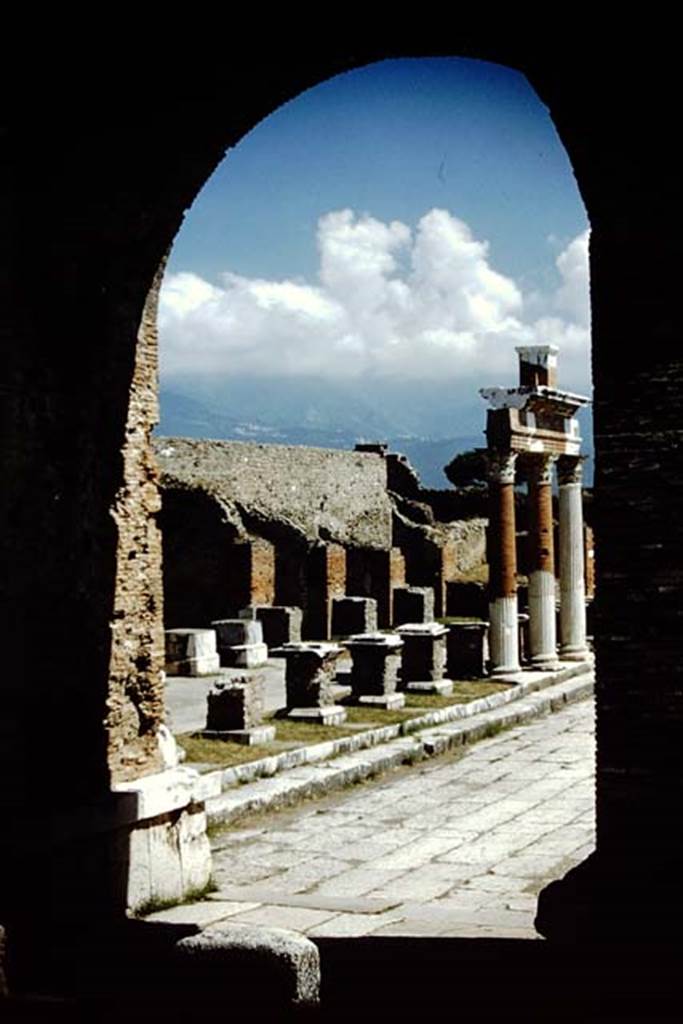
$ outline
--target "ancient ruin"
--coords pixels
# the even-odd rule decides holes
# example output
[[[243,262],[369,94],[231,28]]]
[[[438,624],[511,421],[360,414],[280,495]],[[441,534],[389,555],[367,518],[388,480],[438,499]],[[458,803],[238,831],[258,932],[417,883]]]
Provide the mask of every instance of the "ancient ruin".
[[[516,463],[520,464],[529,487],[529,654],[532,665],[545,666],[556,664],[556,596],[551,479],[552,466],[557,460],[560,491],[561,592],[563,599],[561,618],[561,649],[563,657],[587,657],[583,518],[581,492],[581,440],[575,415],[589,399],[557,389],[557,348],[553,346],[518,347],[520,372],[518,388],[489,387],[481,390],[481,394],[490,404],[487,421],[490,502],[489,543],[490,643],[492,670],[497,675],[520,671],[515,512]]]
[[[8,213],[1,260],[5,401],[2,458],[1,598],[7,635],[1,750],[2,812],[0,917],[9,997],[64,1000],[62,1017],[75,1019],[98,992],[100,1005],[130,1019],[140,1007],[139,981],[144,972],[146,1016],[176,1002],[196,944],[220,964],[220,936],[183,939],[191,950],[178,959],[167,928],[139,927],[126,914],[150,898],[181,897],[206,884],[210,870],[201,779],[174,766],[164,724],[163,629],[159,479],[149,439],[156,411],[155,278],[188,207],[225,152],[275,107],[332,75],[387,56],[386,49],[361,39],[357,47],[269,45],[255,32],[189,46],[186,26],[176,30],[179,59],[140,23],[112,50],[84,48],[77,33],[19,47],[24,73],[7,64],[3,207]],[[597,673],[597,849],[593,856],[542,894],[537,922],[546,942],[434,940],[420,959],[413,944],[393,943],[391,966],[356,940],[337,945],[337,971],[355,1019],[361,1019],[359,964],[378,986],[377,1006],[425,1004],[425,973],[445,1001],[454,999],[454,963],[474,994],[479,1018],[500,1021],[507,1013],[555,1020],[568,1002],[565,1019],[664,1019],[662,1000],[678,994],[681,837],[675,811],[680,804],[682,699],[680,641],[682,599],[680,421],[682,385],[678,295],[680,171],[669,150],[678,112],[675,37],[649,16],[621,25],[618,45],[582,20],[539,45],[526,25],[495,27],[487,13],[448,37],[432,24],[421,53],[451,52],[501,62],[523,70],[548,108],[564,143],[589,214],[596,466],[594,524],[599,551],[594,621]],[[202,502],[208,530],[247,536],[227,505],[207,493]],[[499,622],[514,633],[504,602],[512,596],[509,522],[498,561]],[[584,634],[569,610],[577,590],[568,574],[562,643],[581,649]],[[234,613],[207,601],[198,623],[178,610],[167,626],[196,626]],[[513,641],[497,626],[496,664],[514,661]],[[425,523],[406,528],[432,551],[437,530]],[[268,989],[270,962],[265,954],[254,972]],[[510,500],[500,491],[497,516],[510,519]],[[197,989],[184,994],[190,1020],[196,1013]],[[407,44],[393,52],[415,54],[413,27]],[[236,986],[223,987],[225,1001],[237,999]],[[501,465],[499,485],[512,482]],[[577,482],[561,475],[561,489]]]

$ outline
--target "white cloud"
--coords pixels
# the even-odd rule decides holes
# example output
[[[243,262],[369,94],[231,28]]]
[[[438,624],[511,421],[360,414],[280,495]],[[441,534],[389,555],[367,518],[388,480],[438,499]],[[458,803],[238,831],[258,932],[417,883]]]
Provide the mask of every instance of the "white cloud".
[[[249,278],[226,272],[217,287],[190,273],[170,274],[164,281],[160,301],[161,369],[164,376],[182,373],[277,375],[287,376],[310,374],[339,378],[370,374],[387,378],[476,379],[482,384],[505,383],[515,362],[514,345],[552,342],[561,345],[561,381],[568,386],[586,388],[588,377],[589,313],[588,298],[588,232],[576,237],[556,259],[559,287],[548,295],[535,294],[528,304],[516,282],[491,267],[487,243],[476,239],[468,225],[443,209],[432,209],[421,218],[414,231],[399,221],[388,223],[346,209],[325,214],[318,223],[319,282]]]

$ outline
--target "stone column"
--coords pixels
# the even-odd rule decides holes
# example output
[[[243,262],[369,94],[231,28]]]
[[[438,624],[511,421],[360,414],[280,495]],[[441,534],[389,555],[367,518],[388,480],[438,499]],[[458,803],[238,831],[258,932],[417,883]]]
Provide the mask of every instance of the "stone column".
[[[586,643],[586,603],[584,569],[584,551],[582,489],[582,463],[586,457],[565,455],[558,458],[560,573],[560,657],[566,660],[584,660],[589,653]]]
[[[556,640],[556,605],[553,534],[552,475],[553,455],[538,454],[525,457],[525,468],[528,474],[529,502],[529,626],[530,658],[532,665],[541,667],[557,663]]]
[[[489,532],[488,536],[490,644],[491,670],[493,675],[519,671],[517,584],[516,577],[516,544],[514,488],[516,453],[490,450],[487,452],[489,483]]]

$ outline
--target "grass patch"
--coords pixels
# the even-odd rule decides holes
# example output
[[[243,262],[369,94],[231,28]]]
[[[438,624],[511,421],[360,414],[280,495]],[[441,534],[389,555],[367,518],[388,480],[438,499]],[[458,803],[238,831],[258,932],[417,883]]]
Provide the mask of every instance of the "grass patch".
[[[227,767],[241,764],[271,756],[277,749],[275,744],[250,746],[214,739],[207,739],[188,733],[178,735],[176,739],[186,752],[186,762],[214,764]]]
[[[206,886],[189,890],[182,899],[173,898],[165,899],[153,897],[137,907],[132,916],[136,918],[141,918],[174,907],[202,901],[210,894],[218,891],[218,886],[211,877]]]
[[[509,688],[511,684],[474,680],[470,681],[454,681],[453,691],[452,695],[424,694],[406,694],[406,703],[407,707],[428,711],[443,708],[457,704],[464,704],[480,698],[485,697]]]
[[[276,726],[278,740],[297,743],[305,745],[333,740],[354,734],[358,730],[341,726],[328,726],[282,718],[269,718],[269,723]]]
[[[345,705],[347,713],[347,724],[340,726],[328,726],[268,716],[263,719],[276,726],[276,740],[271,744],[250,747],[232,742],[205,738],[191,734],[180,734],[177,739],[186,752],[187,763],[213,765],[228,768],[267,758],[286,750],[335,740],[360,733],[365,725],[368,729],[402,723],[431,711],[469,702],[509,688],[509,684],[492,682],[487,680],[454,681],[453,695],[406,694],[406,706],[399,710],[388,710],[367,706]]]
[[[367,724],[369,728],[373,728],[385,725],[398,724],[410,718],[415,718],[415,712],[408,709],[386,710],[369,706],[344,705],[347,711],[347,720],[354,724]]]

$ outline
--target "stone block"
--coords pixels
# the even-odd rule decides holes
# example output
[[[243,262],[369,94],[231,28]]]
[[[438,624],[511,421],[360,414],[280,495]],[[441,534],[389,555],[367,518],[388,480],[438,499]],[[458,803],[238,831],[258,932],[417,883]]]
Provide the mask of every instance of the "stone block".
[[[369,597],[346,597],[334,598],[332,602],[332,635],[348,637],[353,634],[369,633],[377,630],[377,601]]]
[[[351,652],[352,664],[350,679],[353,700],[358,700],[364,696],[387,696],[396,692],[403,644],[399,636],[376,633],[368,633],[353,636],[342,645]]]
[[[231,730],[246,730],[261,725],[264,710],[265,682],[261,675],[250,678],[242,676],[226,680],[221,680],[214,684],[207,696],[207,732],[223,732]]]
[[[413,693],[431,695],[450,696],[453,691],[453,683],[449,680],[433,680],[431,681],[414,681],[408,682],[405,686],[406,691]]]
[[[301,641],[301,633],[303,612],[301,608],[294,606],[276,606],[252,605],[240,611],[240,618],[259,621],[262,627],[264,641],[269,648],[278,647],[284,644]]]
[[[274,653],[286,659],[285,688],[287,709],[298,708],[326,707],[334,704],[336,663],[343,650],[340,646],[329,643],[302,642],[285,645]]]
[[[357,699],[357,703],[362,706],[378,707],[387,710],[399,710],[405,706],[405,698],[404,693],[394,692],[376,695],[366,694],[361,694]]]
[[[434,682],[443,678],[446,661],[446,636],[448,631],[446,627],[433,622],[431,623],[410,623],[402,625],[397,631],[404,644],[402,655],[401,674],[403,689],[409,682]]]
[[[399,625],[407,623],[428,623],[434,621],[434,592],[432,587],[396,587],[393,592],[394,606],[394,625]]]
[[[488,639],[488,621],[453,623],[449,625],[447,639],[447,675],[452,679],[480,678],[485,675],[489,658]]]
[[[227,1005],[238,995],[249,996],[253,1009],[271,1008],[273,1020],[288,1007],[314,1006],[319,1002],[320,980],[320,960],[318,950],[314,943],[295,932],[284,929],[242,924],[221,923],[209,927],[199,934],[182,939],[176,946],[176,957],[186,979],[187,991],[195,989],[208,1004],[218,1005],[219,996],[223,997]]]
[[[216,632],[212,629],[196,629],[182,628],[165,631],[165,670],[168,675],[177,676],[203,676],[217,673],[219,669],[219,658],[216,642]]]
[[[216,629],[218,650],[222,666],[249,668],[262,666],[266,663],[268,655],[268,648],[263,642],[263,631],[261,623],[254,619],[240,618],[236,619],[215,620],[211,625]]]
[[[309,722],[316,724],[328,726],[333,725],[341,725],[346,721],[347,713],[346,709],[340,705],[325,705],[327,706],[305,707],[296,707],[288,710],[287,717],[295,721]]]
[[[266,664],[268,657],[268,649],[265,643],[256,643],[223,648],[221,652],[221,663],[227,667],[254,668],[260,667]]]
[[[199,734],[204,738],[238,743],[244,745],[253,746],[271,743],[276,737],[276,726],[261,725],[246,729],[223,730],[217,731],[205,729]]]
[[[226,647],[263,643],[263,629],[260,622],[254,619],[238,618],[232,619],[215,620],[211,624],[216,631],[217,645],[219,653]]]

